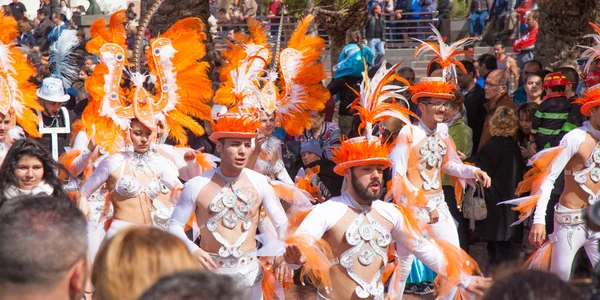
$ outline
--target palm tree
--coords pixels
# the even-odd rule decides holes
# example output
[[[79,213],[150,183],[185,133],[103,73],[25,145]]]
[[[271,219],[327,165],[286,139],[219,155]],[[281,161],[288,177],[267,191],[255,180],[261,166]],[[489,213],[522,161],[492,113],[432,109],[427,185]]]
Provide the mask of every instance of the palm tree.
[[[577,66],[576,62],[582,50],[576,45],[581,44],[589,44],[591,40],[582,39],[585,34],[592,32],[592,28],[587,23],[596,21],[600,15],[600,3],[596,0],[541,0],[538,7],[539,17],[539,30],[535,46],[535,59],[539,60],[546,67],[553,69],[565,64],[570,65]]]
[[[304,13],[308,12],[314,15],[317,22],[326,32],[329,38],[330,56],[331,66],[337,65],[337,60],[341,51],[345,45],[345,35],[347,30],[354,29],[363,29],[368,17],[368,0],[323,0],[319,1],[305,0],[285,0],[291,11],[302,8]]]

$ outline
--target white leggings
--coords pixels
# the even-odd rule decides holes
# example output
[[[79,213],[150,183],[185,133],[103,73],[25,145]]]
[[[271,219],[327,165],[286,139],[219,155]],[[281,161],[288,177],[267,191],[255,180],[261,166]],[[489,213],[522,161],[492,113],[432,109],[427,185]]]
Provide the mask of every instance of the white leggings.
[[[593,267],[598,262],[600,257],[598,249],[598,241],[600,238],[600,232],[595,232],[588,230],[585,224],[566,225],[556,221],[561,217],[560,213],[572,213],[576,214],[582,210],[578,209],[576,210],[567,208],[559,204],[555,206],[554,230],[553,234],[549,235],[549,240],[552,244],[551,264],[550,265],[551,272],[555,274],[564,281],[568,281],[570,277],[574,258],[578,250],[583,246]]]
[[[460,248],[459,240],[456,223],[449,211],[448,206],[442,193],[438,202],[437,208],[439,215],[439,221],[430,225],[430,234],[434,237],[446,241],[459,248]],[[410,273],[412,264],[414,257],[408,249],[397,244],[396,245],[400,256],[398,260],[400,265],[401,271],[398,277],[398,295],[397,299],[402,299],[402,295],[408,277]],[[423,208],[417,212],[417,217],[422,221],[429,223],[429,214]],[[453,299],[457,289],[453,287],[453,291],[443,298],[441,299]]]

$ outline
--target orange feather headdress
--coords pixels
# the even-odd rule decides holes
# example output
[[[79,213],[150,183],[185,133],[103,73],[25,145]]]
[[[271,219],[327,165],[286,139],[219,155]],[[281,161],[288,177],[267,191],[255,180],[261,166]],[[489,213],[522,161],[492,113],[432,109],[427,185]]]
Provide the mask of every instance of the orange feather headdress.
[[[457,80],[456,67],[459,67],[462,71],[466,73],[466,71],[463,65],[456,57],[457,56],[465,53],[467,51],[459,49],[471,44],[480,39],[476,38],[463,38],[449,45],[446,44],[444,39],[440,33],[432,23],[431,26],[433,32],[435,33],[436,42],[424,41],[414,38],[413,39],[421,43],[416,49],[414,54],[415,58],[420,59],[423,54],[430,52],[434,54],[434,56],[428,66],[427,71],[431,67],[432,63],[437,62],[440,64],[443,70],[443,77],[448,80],[454,82]]]
[[[143,87],[148,76],[137,73],[128,73],[133,86],[121,89],[122,79],[127,63],[125,57],[125,33],[124,24],[127,19],[123,10],[112,14],[109,27],[102,18],[92,24],[90,31],[93,39],[87,44],[88,51],[99,55],[101,62],[95,69],[93,75],[86,80],[86,86],[91,99],[82,116],[87,128],[95,128],[93,135],[99,145],[104,147],[109,153],[114,153],[124,145],[125,137],[132,119],[136,119],[149,128],[153,129],[158,121],[162,121],[168,131],[168,135],[179,144],[187,144],[186,128],[197,135],[203,135],[204,129],[195,119],[210,119],[210,107],[206,104],[212,97],[211,85],[207,73],[208,64],[198,62],[205,54],[203,24],[198,18],[187,18],[179,21],[160,37],[151,40],[148,56],[149,70],[156,80],[157,94],[153,95]]]
[[[35,84],[29,82],[29,78],[35,75],[35,70],[32,65],[28,62],[26,55],[15,47],[14,41],[19,34],[17,27],[17,23],[14,18],[4,16],[3,10],[0,10],[0,28],[2,28],[0,35],[0,114],[11,117],[11,122],[14,126],[15,122],[19,124],[27,134],[33,137],[40,137],[41,135],[38,130],[38,117],[33,110],[43,110],[37,101],[36,90]]]
[[[600,84],[596,84],[585,91],[583,97],[576,99],[573,103],[582,105],[580,110],[582,114],[589,117],[590,115],[590,111],[593,107],[600,106]]]
[[[589,38],[591,37],[594,41],[594,45],[590,46],[578,45],[580,47],[586,49],[579,58],[587,60],[587,61],[584,67],[583,73],[588,73],[590,68],[596,61],[600,56],[600,27],[592,22],[589,22],[589,25],[593,28],[596,33],[594,34],[590,34],[584,35],[584,38]]]
[[[395,73],[401,63],[395,65],[388,70],[385,66],[385,60],[371,80],[367,71],[363,72],[363,80],[360,87],[360,92],[354,91],[359,97],[351,104],[351,109],[355,110],[362,120],[359,129],[365,129],[365,136],[344,140],[339,148],[333,150],[333,160],[336,164],[334,171],[341,176],[347,168],[363,165],[382,165],[386,168],[391,165],[391,161],[388,157],[391,150],[390,146],[382,142],[380,137],[373,136],[374,125],[379,122],[391,117],[397,118],[407,124],[411,124],[408,115],[417,116],[407,108],[409,102],[400,94],[407,89],[410,85],[406,80]],[[394,80],[400,82],[403,86],[394,84]],[[395,100],[400,100],[405,106],[398,104]]]
[[[419,98],[429,97],[433,98],[448,99],[452,99],[455,97],[453,93],[453,85],[441,77],[427,77],[421,78],[418,83],[410,87],[411,97],[411,101],[414,103],[418,103]]]

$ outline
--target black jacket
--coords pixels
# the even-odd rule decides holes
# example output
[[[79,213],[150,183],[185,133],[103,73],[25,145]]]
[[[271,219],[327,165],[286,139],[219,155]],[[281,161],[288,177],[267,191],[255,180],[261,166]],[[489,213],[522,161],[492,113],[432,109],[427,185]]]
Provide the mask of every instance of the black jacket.
[[[476,165],[488,174],[492,180],[492,186],[488,189],[484,189],[485,199],[487,210],[487,218],[481,221],[476,221],[475,231],[475,235],[487,241],[505,241],[518,239],[521,236],[522,226],[509,226],[518,219],[519,213],[513,210],[511,205],[497,205],[497,203],[515,198],[515,191],[519,182],[522,178],[525,165],[518,145],[511,136],[507,137],[494,136],[481,147],[475,161]]]
[[[35,29],[33,34],[36,42],[36,45],[39,45],[42,52],[49,49],[49,42],[47,39],[48,34],[51,30],[54,25],[50,19],[49,15],[48,17],[41,21],[41,22],[36,29]]]
[[[474,144],[472,155],[476,155],[478,146],[480,141],[487,113],[487,111],[485,108],[485,104],[487,101],[485,98],[485,92],[483,88],[476,84],[474,88],[467,92],[464,97],[464,105],[467,112],[467,124],[472,130],[473,146]]]
[[[539,106],[539,107],[532,119],[532,132],[535,136],[535,141],[538,152],[546,148],[558,146],[559,142],[566,133],[568,128],[562,128],[566,123],[571,111],[571,102],[562,94],[556,94],[556,96],[546,96]]]
[[[380,22],[381,34],[381,41],[385,41],[386,40],[385,35],[385,17],[382,15],[380,15],[378,20],[376,19],[374,15],[370,15],[368,19],[365,27],[363,31],[363,35],[367,40],[375,38],[375,34],[376,22]]]
[[[317,175],[322,185],[322,187],[320,183],[319,186],[321,192],[326,199],[333,197],[340,196],[344,177],[337,175],[333,170],[335,166],[335,163],[329,160],[321,158],[320,160],[316,161],[305,166],[305,170],[316,166],[320,166],[320,170]],[[327,191],[327,195],[324,195],[325,193],[323,186],[324,186]]]

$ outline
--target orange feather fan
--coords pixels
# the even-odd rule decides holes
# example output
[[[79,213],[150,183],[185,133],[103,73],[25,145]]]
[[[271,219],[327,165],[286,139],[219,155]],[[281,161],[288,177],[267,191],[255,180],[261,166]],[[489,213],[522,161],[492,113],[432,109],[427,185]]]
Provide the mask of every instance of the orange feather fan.
[[[466,275],[481,274],[481,271],[476,261],[464,251],[446,241],[439,239],[434,239],[435,243],[441,248],[443,254],[446,259],[446,265],[444,269],[443,276],[440,272],[434,281],[435,288],[438,294],[438,297],[443,297],[449,293],[452,288],[457,287],[460,282],[461,276]]]
[[[289,245],[296,245],[306,258],[306,262],[301,270],[300,279],[304,286],[304,275],[308,275],[314,283],[319,283],[327,289],[332,289],[332,284],[329,270],[331,266],[330,262],[333,256],[330,246],[324,239],[317,239],[308,235],[300,235],[296,234],[285,239],[285,243]]]
[[[537,250],[531,256],[525,263],[522,267],[529,269],[535,269],[545,271],[550,271],[550,267],[552,251],[552,243],[546,242]]]

